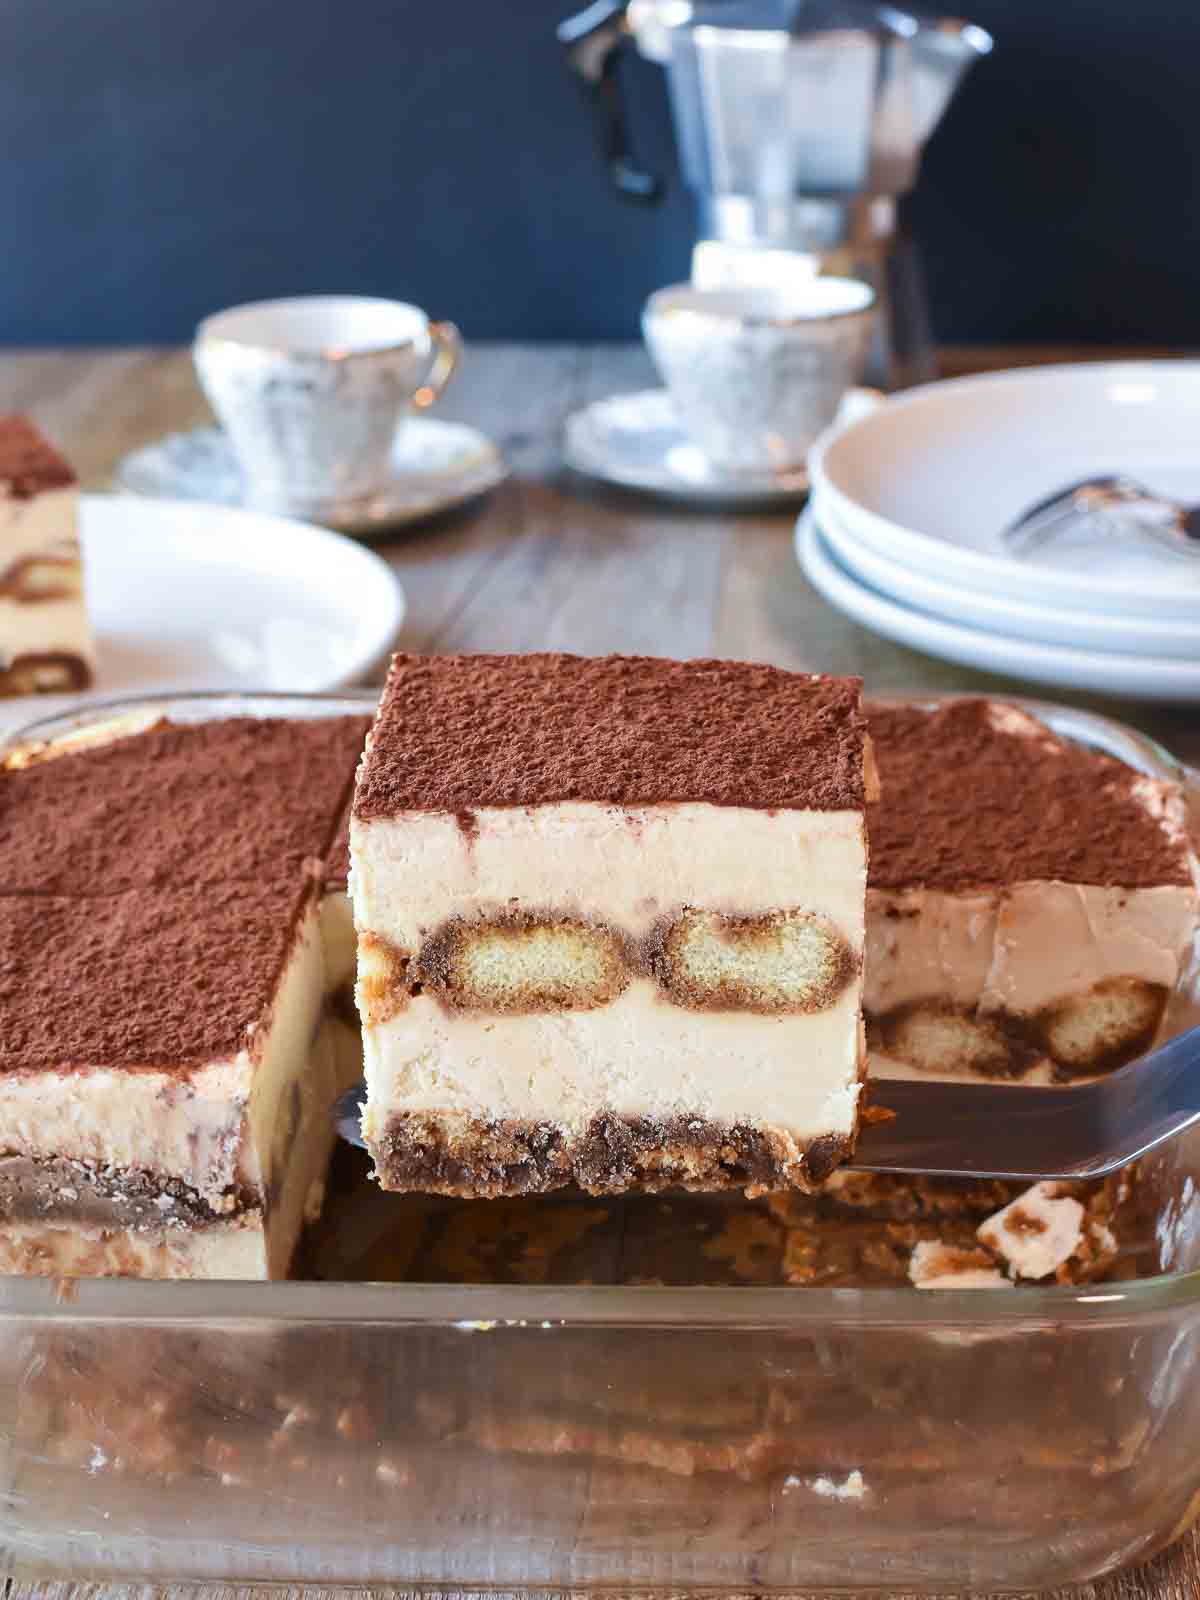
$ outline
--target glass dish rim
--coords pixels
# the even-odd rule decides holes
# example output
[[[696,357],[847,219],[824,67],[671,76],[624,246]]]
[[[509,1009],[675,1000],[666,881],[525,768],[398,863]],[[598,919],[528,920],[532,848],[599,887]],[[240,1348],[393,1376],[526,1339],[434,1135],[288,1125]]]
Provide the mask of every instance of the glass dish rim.
[[[573,1326],[645,1326],[784,1330],[808,1325],[1032,1327],[1069,1318],[1073,1325],[1124,1322],[1200,1305],[1199,1269],[1107,1284],[1024,1287],[1012,1295],[965,1289],[923,1293],[907,1287],[823,1288],[800,1286],[511,1285],[297,1281],[164,1281],[109,1278],[71,1279],[0,1276],[0,1327],[19,1321],[181,1324],[268,1323],[271,1327],[339,1324],[443,1326],[467,1333],[503,1328],[548,1329]],[[315,693],[263,690],[151,690],[86,701],[35,717],[0,734],[0,756],[21,744],[60,735],[114,713],[192,703],[228,709],[306,705],[362,710],[377,705],[381,688]],[[1021,695],[913,692],[864,695],[868,704],[911,705],[932,709],[958,700],[992,699],[1018,707],[1047,722],[1071,720],[1100,744],[1149,773],[1187,786],[1200,787],[1200,775],[1140,730],[1097,712]]]

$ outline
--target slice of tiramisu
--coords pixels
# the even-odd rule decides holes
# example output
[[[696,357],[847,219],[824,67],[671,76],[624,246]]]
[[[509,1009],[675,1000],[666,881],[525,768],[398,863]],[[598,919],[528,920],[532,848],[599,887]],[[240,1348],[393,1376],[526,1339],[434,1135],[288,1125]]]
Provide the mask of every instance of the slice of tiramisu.
[[[0,416],[0,695],[82,689],[93,681],[94,653],[85,607],[77,519],[78,485],[71,467],[24,416]]]
[[[1059,737],[1034,717],[1012,706],[972,699],[933,709],[876,706],[869,709],[870,730],[880,773],[882,802],[871,810],[865,1003],[873,1073],[1065,1080],[1114,1068],[1144,1052],[1156,1036],[1198,923],[1197,873],[1180,791],[1100,752]]]
[[[77,740],[19,751],[0,776],[0,1271],[183,1277],[284,1276],[302,1222],[319,1204],[331,1140],[329,1105],[344,1084],[330,1021],[334,986],[321,939],[327,851],[345,806],[367,719],[340,717],[309,721],[234,719],[192,725],[120,720]]]
[[[861,1068],[859,1004],[865,880],[864,728],[857,683],[729,662],[533,655],[395,659],[359,775],[351,820],[351,872],[368,1097],[362,1129],[384,1188],[489,1196],[551,1189],[573,1181],[596,1193],[636,1187],[810,1187],[848,1153],[855,1135]]]

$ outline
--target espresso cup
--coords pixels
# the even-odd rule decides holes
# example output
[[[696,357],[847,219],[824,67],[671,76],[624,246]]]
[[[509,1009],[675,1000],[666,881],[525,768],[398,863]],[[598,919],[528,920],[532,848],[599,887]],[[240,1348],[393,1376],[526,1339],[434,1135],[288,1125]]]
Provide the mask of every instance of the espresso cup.
[[[406,416],[435,402],[451,375],[461,354],[461,338],[453,323],[432,323],[418,307],[402,302],[358,296],[310,296],[249,303],[216,313],[199,324],[193,346],[194,364],[206,397],[224,428],[245,478],[247,499],[259,505],[304,509],[371,495],[390,479],[393,444]]]
[[[679,422],[717,472],[761,475],[802,465],[808,448],[833,420],[844,393],[861,379],[872,335],[875,297],[870,285],[851,279],[811,276],[786,286],[737,286],[707,289],[684,283],[662,289],[649,298],[641,317],[645,339],[674,405]]]

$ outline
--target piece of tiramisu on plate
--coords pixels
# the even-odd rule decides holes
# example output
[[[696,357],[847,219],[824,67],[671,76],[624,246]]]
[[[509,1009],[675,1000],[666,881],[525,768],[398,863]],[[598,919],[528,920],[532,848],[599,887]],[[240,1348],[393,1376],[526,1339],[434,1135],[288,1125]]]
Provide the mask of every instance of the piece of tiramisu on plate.
[[[358,778],[351,820],[351,872],[368,1095],[362,1129],[383,1187],[490,1196],[555,1188],[572,1181],[594,1192],[673,1186],[810,1187],[850,1151],[856,1128],[861,1069],[860,996],[866,858],[863,724],[858,683],[733,662],[544,655],[395,659]]]
[[[320,937],[327,853],[348,797],[366,718],[307,720],[234,718],[198,724],[117,722],[80,740],[19,751],[0,775],[0,1272],[237,1278],[284,1276],[303,1219],[319,1205],[331,1139],[328,1107],[342,1085],[327,1021],[334,986]]]
[[[1018,707],[966,699],[936,709],[872,706],[868,715],[883,797],[870,813],[871,856],[864,1002],[873,1073],[1062,1080],[1113,1069],[1150,1047],[1198,927],[1196,869],[1181,792],[1101,752],[1064,739]]]
[[[94,651],[85,607],[77,519],[78,488],[73,469],[24,416],[0,416],[0,695],[80,689],[91,684],[94,667]]]

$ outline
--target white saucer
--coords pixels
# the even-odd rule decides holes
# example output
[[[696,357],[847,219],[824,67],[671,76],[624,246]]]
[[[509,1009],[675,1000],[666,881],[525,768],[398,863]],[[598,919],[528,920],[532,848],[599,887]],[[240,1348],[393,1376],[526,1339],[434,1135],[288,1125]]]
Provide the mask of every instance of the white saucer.
[[[0,701],[0,724],[18,726],[82,700],[144,690],[224,690],[329,691],[359,682],[390,650],[405,614],[405,596],[393,572],[376,554],[329,530],[258,513],[182,502],[150,501],[125,496],[85,495],[80,508],[87,602],[98,649],[94,689],[82,696],[22,696]]]
[[[893,559],[862,540],[841,522],[834,508],[815,490],[811,502],[826,547],[853,579],[902,603],[952,622],[1038,642],[1104,652],[1200,661],[1200,630],[1195,621],[1172,617],[1144,617],[1111,612],[1088,612],[1042,600],[1036,573],[1029,574],[1029,592],[1038,599],[1021,599],[947,580],[936,571],[919,571]]]
[[[393,478],[378,494],[297,509],[294,514],[360,537],[420,522],[483,495],[506,479],[510,469],[496,446],[482,433],[468,426],[424,417],[413,417],[399,431],[392,459]],[[230,505],[253,504],[225,434],[218,428],[202,428],[167,436],[122,458],[115,471],[114,486],[136,494]]]
[[[859,581],[840,564],[823,538],[811,507],[797,519],[796,554],[804,573],[821,595],[835,608],[872,631],[917,650],[986,671],[1000,673],[1038,683],[1111,694],[1134,699],[1186,703],[1200,701],[1200,662],[1112,653],[1048,645],[955,624],[903,605]]]
[[[607,483],[684,503],[730,508],[770,507],[792,504],[808,492],[809,479],[805,466],[777,473],[729,476],[718,472],[686,435],[676,417],[669,393],[664,389],[652,389],[615,396],[587,406],[566,419],[563,460],[574,470]],[[876,403],[875,391],[852,390],[845,397],[838,423],[848,422]]]

